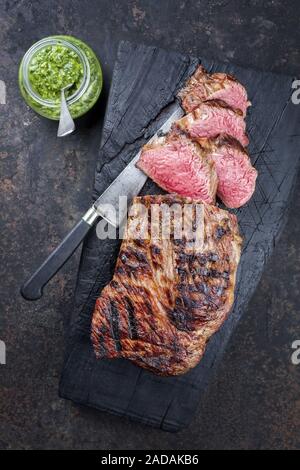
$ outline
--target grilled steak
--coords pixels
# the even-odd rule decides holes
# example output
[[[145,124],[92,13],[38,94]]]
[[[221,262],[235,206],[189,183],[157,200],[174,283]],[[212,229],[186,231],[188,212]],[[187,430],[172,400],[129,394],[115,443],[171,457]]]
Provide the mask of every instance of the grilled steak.
[[[257,175],[257,171],[252,165],[247,151],[237,140],[230,136],[223,134],[213,139],[201,138],[197,140],[200,146],[198,153],[202,159],[213,162],[217,175],[217,195],[228,208],[237,208],[242,206],[250,199],[254,192]],[[183,136],[182,132],[178,127],[174,126],[166,138],[167,141],[182,140]]]
[[[203,67],[199,66],[195,73],[188,81],[184,89],[180,91],[179,96],[182,101],[182,105],[186,112],[190,112],[197,108],[204,101],[215,99],[220,99],[234,109],[240,109],[244,117],[246,114],[247,108],[250,104],[247,98],[247,94],[245,88],[233,77],[224,73],[215,73],[211,75],[207,73]]]
[[[97,358],[126,358],[141,366],[161,375],[175,375],[184,373],[197,364],[203,355],[207,341],[220,327],[228,315],[233,302],[236,271],[240,256],[241,241],[235,216],[214,206],[207,205],[191,199],[169,195],[136,197],[134,201],[112,281],[105,287],[96,303],[92,321],[91,338]],[[183,238],[175,236],[175,217],[170,216],[172,230],[170,238],[162,236],[160,231],[165,225],[161,217],[154,217],[153,207],[160,209],[182,208],[186,203],[190,209],[184,220],[193,226],[193,234],[188,236],[185,231]],[[135,231],[137,226],[149,227],[150,222],[156,236],[138,237]],[[148,210],[144,214],[135,208],[142,204]]]
[[[218,182],[217,195],[228,208],[236,208],[240,207],[249,201],[254,192],[257,175],[257,171],[252,165],[248,153],[240,144],[240,143],[230,136],[222,135],[215,139],[207,139],[201,141],[202,148],[208,159],[211,158],[214,162],[218,178]]]
[[[245,131],[246,125],[242,116],[234,111],[224,103],[218,100],[214,100],[201,104],[199,107],[176,122],[177,127],[194,139],[205,138],[212,138],[222,134],[227,134],[235,138],[244,146],[248,145],[249,141]]]
[[[217,178],[215,168],[211,159],[207,159],[197,143],[193,142],[184,135],[179,135],[175,138],[165,137],[159,138],[154,142],[143,147],[141,155],[137,165],[144,172],[163,189],[170,193],[176,193],[180,195],[194,197],[200,199],[204,202],[210,203],[214,203],[217,187]]]

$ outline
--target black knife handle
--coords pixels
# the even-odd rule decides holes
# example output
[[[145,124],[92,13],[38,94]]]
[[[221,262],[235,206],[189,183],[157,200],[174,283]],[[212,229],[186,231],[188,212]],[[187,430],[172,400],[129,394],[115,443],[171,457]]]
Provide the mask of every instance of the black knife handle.
[[[37,270],[21,288],[21,295],[27,300],[37,300],[42,296],[43,288],[71,256],[87,234],[92,225],[82,218],[58,246],[49,256]]]

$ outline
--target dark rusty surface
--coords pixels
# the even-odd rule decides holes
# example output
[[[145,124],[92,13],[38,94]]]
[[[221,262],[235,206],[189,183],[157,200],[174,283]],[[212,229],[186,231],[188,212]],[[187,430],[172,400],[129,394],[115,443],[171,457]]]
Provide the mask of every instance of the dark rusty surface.
[[[1,294],[0,339],[7,343],[7,365],[0,365],[0,448],[140,448],[187,449],[220,448],[300,448],[299,436],[300,426],[299,380],[300,368],[291,364],[291,343],[300,337],[299,289],[300,263],[299,182],[288,225],[245,316],[233,336],[218,375],[212,382],[190,428],[176,435],[171,435],[92,410],[77,407],[57,397],[58,381],[62,365],[64,345],[63,326],[69,319],[79,253],[71,260],[51,283],[43,299],[37,303],[28,303],[19,298],[19,286],[23,280],[71,227],[89,203],[93,179],[94,165],[100,138],[102,117],[117,46],[119,39],[129,39],[270,71],[299,75],[300,43],[299,17],[300,7],[296,1],[223,1],[89,1],[78,0],[55,2],[43,0],[36,2],[10,0],[1,4],[0,17],[0,79],[5,81],[7,89],[6,105],[0,105],[1,271]],[[19,62],[26,49],[36,40],[53,33],[72,34],[81,37],[94,48],[104,67],[105,90],[95,110],[79,122],[77,134],[60,140],[56,138],[56,124],[37,117],[23,102],[17,89],[17,71]]]

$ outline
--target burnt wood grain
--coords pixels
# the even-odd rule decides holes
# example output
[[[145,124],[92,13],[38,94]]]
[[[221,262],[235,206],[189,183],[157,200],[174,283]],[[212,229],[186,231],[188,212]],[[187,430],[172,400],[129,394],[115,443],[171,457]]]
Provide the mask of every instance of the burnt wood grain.
[[[95,174],[94,198],[101,194],[126,165],[138,150],[160,126],[171,111],[176,93],[200,61],[209,72],[222,71],[232,74],[246,86],[252,104],[247,117],[247,127],[250,140],[249,150],[252,162],[258,171],[257,187],[254,196],[247,205],[233,212],[237,214],[244,241],[243,251],[238,273],[235,303],[231,314],[221,329],[210,341],[203,359],[196,368],[179,377],[159,377],[124,360],[96,360],[90,343],[90,324],[95,301],[102,289],[111,280],[120,244],[118,240],[98,240],[95,230],[91,231],[83,246],[75,298],[73,321],[71,325],[65,363],[60,384],[60,395],[75,402],[116,414],[126,416],[168,431],[177,431],[189,423],[205,389],[222,356],[231,334],[244,312],[248,302],[258,283],[266,262],[280,234],[286,220],[299,163],[299,137],[300,107],[292,104],[291,99],[293,78],[284,76],[260,72],[204,59],[197,59],[151,47],[121,42],[115,66],[97,166]],[[148,194],[162,192],[155,184],[148,180],[142,192]]]

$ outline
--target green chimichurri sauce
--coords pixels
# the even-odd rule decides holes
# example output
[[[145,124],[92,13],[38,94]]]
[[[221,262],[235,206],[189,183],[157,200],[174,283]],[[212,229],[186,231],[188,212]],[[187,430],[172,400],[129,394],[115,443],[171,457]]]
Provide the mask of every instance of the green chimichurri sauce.
[[[60,93],[62,88],[73,82],[73,87],[65,91],[66,98],[69,98],[68,107],[73,118],[79,117],[86,113],[96,103],[102,88],[102,73],[100,64],[96,56],[89,46],[79,39],[69,36],[51,36],[36,43],[25,55],[20,65],[19,72],[19,84],[21,92],[28,105],[41,115],[51,119],[58,120],[60,115]]]
[[[60,99],[60,95],[61,89],[72,83],[74,85],[65,92],[66,96],[70,96],[79,89],[83,79],[84,72],[84,68],[81,60],[77,53],[71,49],[59,44],[55,45],[50,45],[40,50],[34,55],[29,64],[29,80],[32,88],[42,99],[54,101]]]

